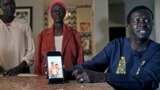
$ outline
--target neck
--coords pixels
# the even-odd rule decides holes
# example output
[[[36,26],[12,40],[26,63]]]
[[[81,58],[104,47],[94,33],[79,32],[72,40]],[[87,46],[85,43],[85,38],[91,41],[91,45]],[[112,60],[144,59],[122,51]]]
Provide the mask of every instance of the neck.
[[[150,39],[145,39],[141,40],[137,39],[130,39],[130,43],[132,44],[130,44],[132,49],[134,49],[139,52],[140,52],[145,50],[148,44],[149,40]]]
[[[63,23],[55,23],[54,26],[55,36],[59,36],[63,34]]]
[[[3,22],[6,23],[11,23],[15,17],[13,16],[8,16],[4,15],[0,17]]]

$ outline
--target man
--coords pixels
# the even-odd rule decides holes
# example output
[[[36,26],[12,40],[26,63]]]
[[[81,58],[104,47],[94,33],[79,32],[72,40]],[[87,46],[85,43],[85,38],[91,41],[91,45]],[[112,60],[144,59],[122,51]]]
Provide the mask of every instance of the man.
[[[66,69],[66,73],[68,70],[68,73],[73,71],[72,75],[74,75],[75,76],[77,81],[83,83],[105,82],[109,83],[111,85],[117,90],[154,90],[158,87],[160,79],[160,44],[157,43],[149,39],[149,37],[152,31],[153,23],[153,15],[152,11],[148,8],[144,6],[137,6],[131,10],[127,17],[127,27],[130,33],[130,37],[128,38],[122,38],[111,41],[103,50],[89,61],[86,62],[80,65],[75,66],[74,68]],[[106,70],[107,68],[107,73],[102,73]]]
[[[47,52],[52,51],[57,51],[61,52],[61,53],[63,60],[63,67],[66,68],[79,64],[83,63],[84,61],[83,49],[82,47],[80,35],[77,31],[70,27],[64,24],[64,18],[66,14],[66,7],[63,0],[51,0],[51,1],[48,12],[51,16],[54,22],[50,28],[47,28],[40,33],[38,37],[36,48],[35,63],[35,74],[40,75],[45,75],[46,54]]]
[[[10,76],[16,75],[19,73],[29,73],[29,66],[33,64],[34,52],[35,50],[34,43],[31,30],[30,27],[26,21],[22,19],[17,18],[14,16],[16,5],[14,0],[0,0],[0,6],[3,12],[3,13],[0,17],[0,42],[1,40],[0,47],[0,72],[5,72],[5,75]]]

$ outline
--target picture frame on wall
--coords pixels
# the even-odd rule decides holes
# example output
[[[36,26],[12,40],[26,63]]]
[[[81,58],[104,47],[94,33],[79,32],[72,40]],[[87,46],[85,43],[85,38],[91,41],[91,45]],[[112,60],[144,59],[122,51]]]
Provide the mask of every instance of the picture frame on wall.
[[[80,22],[80,32],[82,44],[83,49],[84,53],[84,55],[92,55],[92,33],[91,29],[90,22]]]
[[[81,32],[91,32],[90,22],[89,24],[89,22],[81,22],[80,24],[80,28]]]
[[[16,17],[23,19],[25,19],[31,27],[32,29],[32,7],[30,6],[26,6],[28,7],[16,7],[15,16]]]

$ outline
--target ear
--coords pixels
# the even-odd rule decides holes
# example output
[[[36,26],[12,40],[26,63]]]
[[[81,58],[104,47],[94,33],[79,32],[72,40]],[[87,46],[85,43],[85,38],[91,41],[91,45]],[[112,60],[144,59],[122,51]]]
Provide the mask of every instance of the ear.
[[[131,27],[130,26],[128,23],[126,26],[127,30]]]
[[[154,26],[154,22],[152,22],[152,26]]]

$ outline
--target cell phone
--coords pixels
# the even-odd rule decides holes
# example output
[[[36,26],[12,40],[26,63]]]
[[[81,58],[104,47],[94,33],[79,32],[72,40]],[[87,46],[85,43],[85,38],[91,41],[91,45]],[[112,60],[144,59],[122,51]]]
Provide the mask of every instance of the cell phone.
[[[47,66],[48,78],[48,82],[49,84],[56,83],[64,83],[64,77],[62,63],[62,57],[60,52],[56,51],[52,52],[47,52]]]

